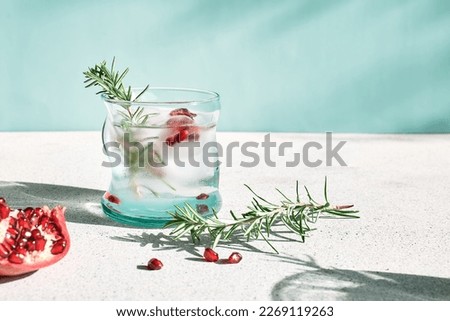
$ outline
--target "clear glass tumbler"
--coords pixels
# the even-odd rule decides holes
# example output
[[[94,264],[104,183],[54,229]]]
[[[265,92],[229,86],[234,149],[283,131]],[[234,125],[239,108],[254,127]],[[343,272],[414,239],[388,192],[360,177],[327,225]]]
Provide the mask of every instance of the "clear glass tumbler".
[[[107,110],[107,116],[103,129],[103,146],[109,160],[103,165],[112,168],[112,177],[109,189],[102,198],[102,205],[104,213],[116,221],[136,226],[151,227],[162,227],[172,218],[168,212],[174,212],[177,207],[191,206],[206,217],[211,215],[221,207],[221,198],[218,190],[219,180],[218,151],[216,141],[216,127],[220,110],[220,102],[218,93],[203,90],[174,88],[149,88],[139,96],[143,89],[132,89],[134,102],[121,101],[103,97]]]

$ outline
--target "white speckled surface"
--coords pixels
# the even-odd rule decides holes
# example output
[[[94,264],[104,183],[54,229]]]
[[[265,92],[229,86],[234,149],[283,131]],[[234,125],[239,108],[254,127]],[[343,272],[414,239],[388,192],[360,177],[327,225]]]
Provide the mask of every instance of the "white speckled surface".
[[[236,152],[234,166],[221,168],[221,191],[225,204],[219,216],[226,217],[229,209],[242,210],[251,198],[242,183],[247,183],[268,197],[276,197],[273,188],[277,187],[292,195],[296,178],[309,187],[320,198],[324,175],[329,177],[329,198],[338,203],[354,203],[362,212],[359,220],[321,220],[316,225],[317,229],[304,244],[279,238],[274,242],[282,254],[274,256],[263,240],[220,247],[217,251],[225,257],[235,248],[245,257],[239,265],[221,265],[202,262],[199,257],[204,247],[193,247],[188,240],[174,241],[167,237],[167,231],[122,227],[104,217],[100,212],[98,202],[109,181],[109,170],[100,166],[104,157],[101,150],[100,134],[96,132],[65,132],[61,133],[0,133],[0,193],[14,206],[62,203],[68,207],[67,220],[72,239],[71,252],[60,263],[22,278],[0,278],[0,300],[285,300],[334,300],[378,300],[387,299],[450,300],[450,199],[450,135],[373,135],[335,134],[335,140],[348,140],[341,153],[348,166],[287,168],[280,162],[276,168],[261,166],[251,169],[239,167],[240,155]],[[324,141],[325,134],[271,134],[277,142],[292,141],[297,146],[311,140]],[[218,140],[224,144],[233,140],[262,142],[264,133],[218,133]],[[164,270],[148,271],[136,268],[156,256],[164,262]],[[281,234],[288,238],[293,235]]]

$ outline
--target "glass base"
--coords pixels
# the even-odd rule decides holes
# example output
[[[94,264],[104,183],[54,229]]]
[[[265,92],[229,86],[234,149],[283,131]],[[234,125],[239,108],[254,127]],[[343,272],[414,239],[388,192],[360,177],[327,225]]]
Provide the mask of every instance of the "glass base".
[[[166,224],[172,220],[172,216],[168,212],[172,212],[176,210],[175,206],[184,207],[188,203],[201,214],[204,218],[213,217],[213,211],[217,212],[220,210],[222,201],[219,192],[214,193],[209,195],[208,199],[204,200],[198,200],[195,198],[171,199],[166,200],[165,206],[162,206],[160,198],[154,206],[144,206],[138,203],[133,206],[129,206],[132,204],[127,204],[128,206],[113,203],[102,197],[102,208],[105,215],[118,222],[124,224],[137,227],[152,228],[163,228]]]

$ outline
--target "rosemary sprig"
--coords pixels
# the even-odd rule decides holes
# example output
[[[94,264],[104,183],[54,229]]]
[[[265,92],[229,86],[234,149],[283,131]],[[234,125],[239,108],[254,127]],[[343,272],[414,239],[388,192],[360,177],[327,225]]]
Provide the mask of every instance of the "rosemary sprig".
[[[110,69],[107,66],[106,60],[90,68],[84,73],[86,80],[84,81],[86,89],[92,86],[96,86],[102,89],[95,94],[105,94],[109,99],[113,99],[128,102],[134,102],[146,92],[150,85],[147,85],[133,100],[131,86],[125,87],[122,82],[129,70],[127,67],[123,72],[116,71],[114,70],[115,62],[115,58],[113,58]],[[131,104],[125,103],[119,105],[124,108],[125,112],[120,111],[119,113],[124,117],[120,125],[126,130],[133,126],[137,125],[137,126],[145,124],[150,116],[155,114],[143,114],[143,107],[139,107],[133,112],[131,109]]]
[[[125,132],[130,133],[130,140],[132,136],[131,128],[149,128],[146,123],[150,117],[158,115],[157,112],[144,114],[144,108],[140,105],[134,112],[131,108],[132,102],[137,102],[140,97],[149,89],[149,84],[133,99],[133,94],[130,86],[126,87],[122,82],[129,70],[127,67],[122,73],[115,70],[115,58],[113,58],[110,68],[108,68],[106,61],[89,68],[83,73],[86,79],[84,81],[86,89],[93,86],[102,88],[95,94],[102,94],[110,99],[119,100],[118,105],[125,109],[117,111],[122,117],[120,124],[114,124],[113,128],[119,138],[122,134],[117,132],[116,127],[120,127]],[[139,151],[133,150],[126,155],[131,174],[130,183],[131,188],[139,194],[135,176],[139,169],[139,165],[144,161],[145,153],[139,153]],[[153,148],[153,141],[159,138],[156,136],[148,137],[141,139],[145,141],[151,140],[146,145],[145,151],[151,158],[156,159],[159,163],[163,161],[161,157]],[[158,178],[171,189],[176,190],[173,186],[163,178]],[[159,193],[147,187],[156,197],[159,197]]]
[[[231,210],[232,220],[226,221],[218,219],[216,215],[212,218],[205,218],[194,209],[191,205],[187,204],[183,207],[177,207],[176,212],[169,212],[173,218],[165,227],[174,227],[170,235],[177,239],[189,233],[193,242],[198,243],[202,234],[209,234],[213,249],[221,240],[228,240],[240,231],[247,241],[262,237],[274,251],[279,253],[269,240],[274,224],[282,223],[286,228],[300,237],[300,241],[304,243],[306,235],[314,229],[310,226],[317,222],[318,218],[326,215],[350,218],[358,218],[356,210],[349,210],[353,205],[334,206],[329,203],[327,192],[327,180],[325,177],[324,192],[325,203],[321,204],[314,201],[305,185],[308,200],[303,203],[300,198],[298,180],[296,184],[296,198],[293,200],[276,188],[283,200],[276,204],[263,198],[252,190],[249,186],[245,185],[254,196],[248,211],[238,216]]]

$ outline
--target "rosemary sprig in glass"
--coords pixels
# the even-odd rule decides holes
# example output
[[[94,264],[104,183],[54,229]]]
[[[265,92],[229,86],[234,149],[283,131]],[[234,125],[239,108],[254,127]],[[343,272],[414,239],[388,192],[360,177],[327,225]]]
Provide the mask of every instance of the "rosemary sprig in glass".
[[[334,206],[329,203],[327,192],[327,181],[325,177],[324,190],[324,203],[315,202],[305,185],[307,201],[301,201],[299,191],[299,185],[297,180],[296,187],[296,199],[291,199],[278,189],[276,189],[283,199],[277,204],[265,199],[253,191],[249,186],[245,185],[254,195],[249,210],[239,216],[230,210],[232,220],[220,220],[215,214],[213,218],[205,218],[194,209],[191,205],[187,204],[182,208],[178,206],[176,211],[170,213],[173,218],[165,227],[174,227],[170,235],[177,239],[190,233],[193,243],[199,243],[201,234],[209,234],[214,249],[221,240],[228,240],[240,231],[247,240],[263,238],[276,253],[279,253],[269,240],[274,224],[282,223],[286,228],[299,236],[301,242],[305,242],[305,238],[313,229],[311,225],[317,222],[318,218],[327,215],[348,218],[358,218],[356,210],[349,210],[353,205]]]
[[[113,58],[110,69],[107,66],[106,60],[90,68],[84,73],[86,80],[84,81],[86,89],[92,86],[96,86],[102,89],[95,94],[103,94],[110,99],[122,101],[123,102],[119,105],[124,108],[126,112],[119,112],[124,117],[120,126],[126,130],[133,126],[139,126],[146,123],[149,117],[155,114],[143,114],[143,107],[139,107],[133,112],[130,107],[132,106],[126,102],[135,102],[146,92],[150,85],[147,85],[133,100],[131,86],[125,87],[122,82],[129,70],[127,67],[123,72],[116,71],[114,70],[115,58]]]
[[[102,88],[95,94],[101,94],[110,99],[117,100],[119,106],[126,110],[117,112],[122,116],[121,123],[113,126],[122,128],[124,132],[128,133],[129,140],[132,140],[132,128],[139,128],[144,127],[150,117],[159,114],[155,112],[144,114],[144,108],[139,105],[134,112],[131,108],[132,103],[137,101],[149,89],[149,84],[133,98],[133,94],[130,86],[126,87],[122,82],[129,70],[127,67],[123,72],[115,71],[115,58],[113,58],[110,68],[108,68],[106,60],[90,68],[84,73],[86,79],[84,81],[86,89],[93,86]],[[127,155],[130,172],[132,176],[130,183],[138,195],[137,186],[133,176],[138,172],[140,164],[145,153],[140,153],[136,150],[130,150]],[[144,150],[147,154],[151,158],[158,163],[163,162],[162,158],[153,148],[153,143],[151,140],[157,140],[158,136],[144,138],[149,141]],[[162,177],[157,177],[174,191],[176,189]],[[159,197],[158,193],[152,189],[149,190],[156,196]],[[123,134],[116,132],[118,137]]]

